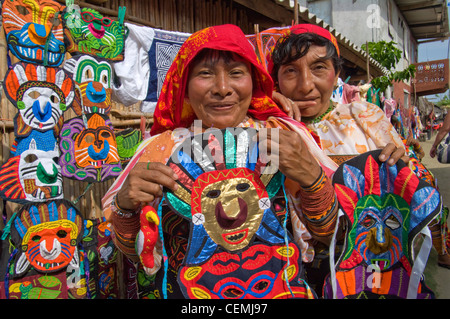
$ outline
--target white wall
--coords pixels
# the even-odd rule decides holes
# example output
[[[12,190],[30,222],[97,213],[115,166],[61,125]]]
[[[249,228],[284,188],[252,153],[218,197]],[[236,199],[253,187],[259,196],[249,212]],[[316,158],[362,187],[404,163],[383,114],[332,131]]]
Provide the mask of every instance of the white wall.
[[[377,42],[383,40],[396,42],[398,48],[404,52],[403,57],[405,59],[398,64],[397,69],[402,70],[414,61],[417,48],[417,44],[413,41],[413,45],[411,45],[411,34],[405,20],[398,9],[393,0],[300,0],[300,5],[308,7],[309,11],[325,21],[359,47],[366,42]],[[391,13],[389,18],[389,8],[391,8]]]

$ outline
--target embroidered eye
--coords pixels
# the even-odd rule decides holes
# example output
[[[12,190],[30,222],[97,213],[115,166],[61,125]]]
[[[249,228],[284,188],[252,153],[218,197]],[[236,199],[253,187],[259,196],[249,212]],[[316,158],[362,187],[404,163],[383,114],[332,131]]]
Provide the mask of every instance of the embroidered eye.
[[[238,191],[243,192],[249,189],[250,185],[247,183],[241,183],[237,185],[236,188]]]
[[[67,232],[64,230],[59,230],[56,235],[60,238],[65,238],[67,236]]]
[[[397,218],[395,216],[391,215],[385,222],[386,226],[393,230],[394,230],[400,227],[401,225]]]
[[[220,196],[221,192],[220,190],[212,190],[210,191],[205,195],[209,198],[216,198]]]
[[[54,103],[59,103],[59,101],[60,101],[58,96],[56,95],[52,95],[50,98],[51,102]]]
[[[31,163],[35,162],[38,158],[35,154],[30,154],[28,155],[24,158],[24,161],[27,163]]]
[[[29,11],[27,7],[21,5],[17,5],[16,8],[18,12],[22,15],[28,15],[29,13]]]
[[[32,237],[32,241],[37,242],[39,242],[41,238],[41,236],[37,235],[36,235]]]
[[[370,216],[366,216],[368,217],[365,217],[363,221],[362,220],[361,225],[365,227],[365,228],[369,228],[372,227],[375,223],[376,222],[375,219]]]
[[[94,137],[91,135],[86,135],[84,140],[85,140],[86,143],[91,144],[94,142]]]
[[[109,132],[105,131],[101,133],[101,137],[105,139],[108,139],[111,135]]]
[[[107,75],[103,75],[102,78],[102,83],[104,84],[108,84],[108,76]]]
[[[112,25],[113,22],[114,21],[108,18],[105,17],[101,19],[101,22],[103,26],[108,27]]]
[[[37,91],[32,91],[28,93],[28,96],[33,99],[37,99],[39,98],[41,94]]]

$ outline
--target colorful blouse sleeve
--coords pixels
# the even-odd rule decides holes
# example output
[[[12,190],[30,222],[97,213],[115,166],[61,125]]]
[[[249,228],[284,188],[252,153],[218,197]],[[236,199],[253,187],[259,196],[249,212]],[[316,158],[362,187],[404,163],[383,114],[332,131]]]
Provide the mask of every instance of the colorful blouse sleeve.
[[[103,212],[106,220],[111,221],[113,228],[113,236],[116,246],[127,256],[133,260],[137,261],[137,255],[135,251],[135,240],[140,228],[139,214],[131,214],[128,216],[122,216],[118,214],[112,208],[114,198],[122,186],[130,172],[138,162],[160,162],[165,164],[171,152],[174,143],[172,137],[172,131],[166,131],[166,132],[151,138],[142,143],[127,166],[102,199]]]

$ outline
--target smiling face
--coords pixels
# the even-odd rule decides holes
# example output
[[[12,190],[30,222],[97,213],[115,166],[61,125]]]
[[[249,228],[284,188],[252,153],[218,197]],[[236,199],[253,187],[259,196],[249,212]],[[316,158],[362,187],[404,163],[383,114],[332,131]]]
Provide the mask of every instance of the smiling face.
[[[338,79],[339,74],[336,72],[331,58],[326,59],[327,51],[325,46],[312,45],[306,55],[292,62],[281,65],[278,71],[278,85],[280,90],[283,95],[298,103],[301,109],[302,118],[311,119],[315,118],[325,112],[329,106],[331,96]]]
[[[228,56],[221,54],[217,51],[212,51],[212,55],[206,55],[204,58],[193,61],[191,67],[188,79],[188,83],[186,99],[191,105],[198,119],[202,120],[203,126],[207,128],[212,127],[222,129],[228,127],[234,127],[243,121],[246,116],[252,97],[253,85],[250,64],[235,54]]]
[[[193,216],[193,220],[197,220],[197,217],[201,217],[202,222],[205,229],[208,234],[215,243],[230,251],[235,251],[248,246],[259,226],[263,216],[265,209],[270,208],[270,204],[265,206],[268,200],[267,193],[260,189],[258,185],[262,183],[259,178],[253,173],[245,168],[234,169],[204,173],[199,179],[194,186],[194,192],[201,196],[194,196],[194,202],[193,207],[197,207],[197,200],[200,199],[201,210],[198,214],[204,216]],[[218,180],[212,183],[205,183],[210,180]]]

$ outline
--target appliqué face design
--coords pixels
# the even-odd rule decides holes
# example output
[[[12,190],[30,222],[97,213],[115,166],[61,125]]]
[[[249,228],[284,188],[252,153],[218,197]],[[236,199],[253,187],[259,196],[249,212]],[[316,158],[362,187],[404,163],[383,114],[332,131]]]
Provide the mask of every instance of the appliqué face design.
[[[403,255],[403,251],[402,247],[407,247],[407,238],[408,234],[404,223],[409,222],[410,209],[408,204],[399,195],[391,194],[382,197],[369,195],[361,199],[358,203],[355,214],[358,220],[350,232],[350,236],[355,239],[355,247],[364,259],[367,265],[377,265],[380,270],[387,270],[397,263]]]
[[[111,85],[112,77],[112,69],[110,64],[105,60],[86,55],[80,55],[65,61],[64,68],[72,77],[77,87],[75,100],[72,106],[77,115],[96,113],[108,115],[111,108],[111,99],[112,89]]]
[[[18,109],[19,111],[15,118],[16,135],[21,136],[26,136],[32,130],[37,130],[43,132],[50,130],[55,130],[56,134],[59,132],[59,126],[63,119],[62,114],[72,102],[74,97],[73,87],[73,82],[63,69],[57,68],[52,68],[25,63],[16,63],[7,73],[4,84],[4,88],[8,98]]]
[[[86,127],[82,117],[75,118],[68,121],[64,124],[61,133],[60,143],[61,153],[60,162],[63,176],[74,179],[95,182],[103,181],[118,176],[122,170],[115,140],[115,136],[109,118],[96,114],[92,114],[87,118]]]
[[[262,184],[258,177],[250,171],[243,173],[237,169],[225,171],[220,179],[225,179],[220,181],[207,184],[201,191],[201,204],[204,221],[203,225],[211,239],[217,244],[231,251],[241,249],[247,246],[258,228],[265,210],[260,208],[260,199],[256,187]],[[199,177],[200,185],[206,181],[212,181],[219,176],[207,176],[214,173],[206,173]],[[249,177],[233,177],[245,175]],[[193,185],[195,190],[197,185]],[[257,177],[258,181],[254,181]]]
[[[65,51],[61,13],[63,6],[54,1],[48,0],[8,0],[3,2],[2,13],[7,42],[9,48],[14,55],[22,61],[51,66],[59,66],[64,59]]]
[[[413,171],[401,161],[391,167],[377,160],[381,150],[361,154],[341,164],[333,176],[333,182],[340,207],[345,214],[345,220],[348,224],[345,244],[341,255],[336,263],[335,288],[333,290],[330,277],[325,280],[324,296],[330,299],[333,294],[338,298],[406,298],[410,281],[413,275],[411,271],[414,261],[412,257],[413,241],[417,234],[439,214],[441,203],[440,195],[436,189],[417,177]],[[433,294],[420,279],[416,298],[430,298]]]
[[[20,275],[26,272],[32,267],[39,272],[44,273],[54,272],[65,268],[70,265],[75,268],[79,268],[80,263],[77,246],[81,239],[82,227],[82,219],[78,212],[66,200],[62,200],[39,204],[31,204],[24,206],[14,221],[11,233],[14,240],[20,242],[21,252],[17,259],[15,267],[15,274]]]
[[[53,144],[54,149],[46,151],[39,149],[35,140],[31,139],[28,143],[28,148],[20,143],[27,143],[27,139],[18,144],[21,151],[19,155],[12,157],[1,167],[0,174],[0,195],[7,200],[20,203],[37,202],[41,202],[53,199],[59,199],[63,197],[63,191],[61,169],[58,163],[59,153],[58,144]]]
[[[118,61],[123,60],[123,53],[125,38],[125,27],[124,25],[125,7],[119,7],[119,20],[113,20],[103,16],[95,10],[88,8],[82,8],[80,13],[78,10],[67,10],[64,17],[66,28],[64,28],[67,51],[71,53],[84,53],[93,55],[111,60]]]

